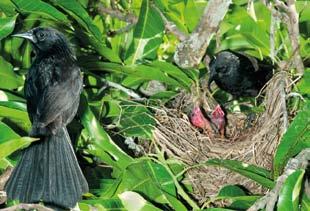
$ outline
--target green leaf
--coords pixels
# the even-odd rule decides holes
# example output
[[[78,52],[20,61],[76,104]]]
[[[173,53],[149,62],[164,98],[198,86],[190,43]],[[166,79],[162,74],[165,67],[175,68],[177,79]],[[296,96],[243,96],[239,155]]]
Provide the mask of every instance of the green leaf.
[[[8,119],[11,121],[12,121],[22,128],[23,130],[27,131],[30,129],[31,125],[31,123],[29,119],[28,114],[25,109],[24,106],[24,104],[15,102],[7,101],[4,101],[0,102],[0,117],[3,117]]]
[[[89,152],[94,155],[100,158],[105,162],[110,165],[119,169],[123,169],[127,167],[133,159],[119,148],[112,140],[106,132],[101,126],[92,112],[86,103],[84,97],[84,110],[81,116],[82,123],[87,131],[92,145],[89,148]]]
[[[18,14],[12,17],[2,18],[0,18],[0,40],[6,37],[13,32],[15,26],[15,22],[18,15]]]
[[[67,18],[64,14],[59,11],[54,7],[49,4],[39,0],[11,0],[14,4],[17,9],[22,13],[33,14],[33,13],[48,17],[57,21],[62,22],[68,23],[69,22]]]
[[[98,41],[102,41],[102,36],[99,29],[97,27],[92,21],[91,17],[89,16],[87,12],[78,1],[74,0],[53,0],[53,2],[54,2],[68,13],[84,28],[90,32]]]
[[[215,199],[216,200],[222,200],[224,199],[232,201],[231,205],[228,207],[234,209],[241,210],[249,208],[260,196],[246,195],[245,191],[238,186],[234,185],[227,185],[221,189]]]
[[[164,166],[158,163],[155,163],[148,159],[140,159],[128,166],[122,173],[121,177],[121,181],[118,186],[116,193],[117,194],[121,193],[125,191],[134,191],[140,193],[144,196],[153,200],[158,203],[167,204],[175,210],[182,211],[186,211],[187,209],[176,197],[176,191],[173,179],[167,171]]]
[[[194,0],[187,0],[186,3],[185,10],[184,8],[184,13],[185,23],[190,32],[191,32],[195,29],[197,24],[198,24],[202,14],[201,11],[199,11]]]
[[[137,77],[138,78],[147,81],[155,80],[163,82],[169,85],[177,86],[178,87],[182,86],[179,82],[172,78],[168,76],[159,69],[157,68],[145,65],[136,64],[132,65],[126,65],[124,66],[120,64],[103,62],[91,62],[87,63],[81,63],[81,67],[82,66],[89,71],[106,71],[115,73],[119,74],[123,74]]]
[[[236,160],[227,160],[215,159],[211,159],[205,162],[206,165],[214,165],[224,167],[231,170],[236,172],[246,177],[251,179],[264,186],[264,187],[271,188],[274,186],[274,182],[270,179],[269,179],[271,175],[269,171],[263,168],[252,165],[247,164]]]
[[[145,200],[142,196],[137,193],[130,191],[126,191],[118,195],[123,204],[125,209],[129,211],[159,211],[162,209],[159,209],[153,205],[149,202]]]
[[[280,174],[282,170],[285,166],[288,160],[295,155],[299,153],[302,149],[310,147],[310,117],[309,119],[310,113],[310,100],[307,100],[302,111],[299,112],[284,135],[276,151],[274,159],[273,164],[274,177],[277,178]]]
[[[299,169],[294,172],[288,176],[281,189],[279,195],[279,199],[277,205],[277,209],[283,211],[297,211],[299,206],[299,199],[301,188],[302,181],[305,171],[300,169]]]
[[[3,59],[4,58],[0,56],[0,89],[14,89],[19,87],[23,85],[23,79],[19,76],[15,74],[13,70],[13,66],[9,63]]]
[[[301,80],[297,85],[297,86],[299,89],[301,93],[305,94],[309,94],[310,92],[310,68],[306,68],[302,79]]]
[[[310,200],[309,196],[308,196],[306,191],[303,191],[302,196],[301,207],[301,211],[309,211],[310,209]]]
[[[99,198],[97,199],[84,200],[80,202],[79,201],[79,206],[80,210],[87,211],[87,210],[91,211],[95,209],[96,210],[103,210],[101,211],[108,210],[123,211],[127,210],[123,207],[121,200],[115,197],[114,198],[104,199]]]
[[[0,144],[5,141],[11,139],[15,139],[21,137],[16,133],[8,126],[2,122],[0,122]]]
[[[151,113],[144,105],[128,101],[127,102],[123,102],[120,104],[121,108],[121,112],[120,119],[119,123],[120,133],[122,133],[127,137],[141,137],[149,139],[152,138],[152,134],[155,127],[156,122],[153,117]]]
[[[135,64],[137,60],[141,60],[146,58],[150,59],[154,59],[156,56],[156,52],[158,48],[162,41],[163,35],[164,25],[160,15],[154,8],[150,6],[150,1],[146,0],[143,0],[141,7],[139,16],[138,21],[135,27],[133,36],[133,40],[126,54],[126,59],[125,64]]]
[[[1,0],[0,3],[0,11],[4,12],[6,15],[7,16],[14,16],[16,13],[14,5],[10,0]]]
[[[34,141],[38,140],[38,139],[27,137],[19,137],[21,138],[10,139],[3,141],[0,142],[0,160],[1,160],[8,156],[12,153],[20,149],[24,148],[28,146]]]
[[[160,68],[161,71],[167,74],[171,77],[179,82],[179,83],[183,85],[181,86],[189,90],[194,82],[191,78],[186,75],[183,71],[176,66],[172,64],[167,62],[161,61],[156,60],[150,64],[150,66],[158,68]]]
[[[224,186],[219,192],[217,196],[218,197],[228,197],[241,196],[245,196],[246,194],[241,188],[235,185],[226,185],[228,186]]]

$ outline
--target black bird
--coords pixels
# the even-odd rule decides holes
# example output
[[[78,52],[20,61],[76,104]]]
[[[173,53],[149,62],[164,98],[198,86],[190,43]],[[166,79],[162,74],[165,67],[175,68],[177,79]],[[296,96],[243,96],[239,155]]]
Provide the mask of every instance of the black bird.
[[[259,62],[254,58],[245,54],[231,51],[222,51],[217,54],[214,59],[211,60],[210,65],[210,76],[208,82],[208,87],[210,91],[211,82],[215,81],[219,88],[231,94],[235,97],[252,97],[257,96],[261,89],[272,76],[273,70],[273,66],[267,64],[263,62]]]
[[[27,101],[27,109],[32,125],[30,136],[41,138],[23,151],[21,158],[5,186],[8,198],[12,199],[16,199],[24,203],[32,203],[43,202],[48,205],[65,209],[72,208],[76,205],[77,201],[81,199],[83,193],[88,192],[88,184],[80,168],[71,143],[66,127],[67,124],[71,122],[75,115],[79,106],[80,94],[82,90],[82,78],[80,70],[76,64],[76,60],[67,40],[63,34],[51,28],[45,28],[37,27],[25,33],[15,35],[29,40],[32,44],[36,56],[28,72],[24,87],[25,96]]]

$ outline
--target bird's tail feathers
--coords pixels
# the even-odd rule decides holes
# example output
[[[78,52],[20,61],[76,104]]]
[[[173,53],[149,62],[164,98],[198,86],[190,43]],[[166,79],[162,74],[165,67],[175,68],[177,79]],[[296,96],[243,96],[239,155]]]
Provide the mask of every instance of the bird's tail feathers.
[[[24,150],[22,154],[21,159],[12,174],[5,188],[9,199],[16,199],[24,203],[34,203],[43,201],[44,203],[53,204],[60,207],[71,208],[76,205],[77,201],[81,199],[82,194],[88,191],[88,186],[85,178],[79,166],[66,128],[61,128],[55,135],[43,138],[39,141],[35,142],[29,147]]]

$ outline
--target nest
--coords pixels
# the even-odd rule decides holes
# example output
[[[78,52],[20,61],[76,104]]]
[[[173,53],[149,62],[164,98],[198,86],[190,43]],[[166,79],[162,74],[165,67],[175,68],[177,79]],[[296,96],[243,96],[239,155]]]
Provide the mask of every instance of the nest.
[[[286,129],[288,120],[286,105],[286,93],[290,92],[291,80],[286,72],[279,72],[269,81],[264,90],[265,97],[263,102],[266,110],[259,116],[251,127],[247,126],[246,116],[241,113],[235,113],[227,115],[227,120],[228,124],[226,128],[227,138],[223,139],[222,138],[210,137],[206,134],[202,133],[191,125],[187,115],[181,109],[171,108],[162,108],[156,112],[157,125],[154,134],[154,141],[166,152],[169,157],[177,158],[190,166],[197,164],[212,158],[229,159],[237,160],[263,167],[271,170],[273,157],[279,141]],[[197,168],[193,168],[186,173],[186,180],[192,184],[194,190],[193,195],[198,202],[202,203],[207,199],[217,194],[221,187],[230,184],[239,184],[244,186],[254,194],[263,194],[266,190],[258,184],[238,174],[223,168],[212,166],[204,166]]]

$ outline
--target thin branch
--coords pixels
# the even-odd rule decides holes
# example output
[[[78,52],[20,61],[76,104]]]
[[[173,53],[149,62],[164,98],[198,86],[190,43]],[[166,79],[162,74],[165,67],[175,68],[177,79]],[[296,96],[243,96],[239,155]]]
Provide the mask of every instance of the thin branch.
[[[299,35],[299,19],[295,4],[295,0],[289,0],[287,1],[287,5],[283,2],[278,0],[274,0],[275,6],[277,8],[284,11],[288,17],[288,20],[285,22],[287,25],[288,30],[293,52],[297,51],[297,53],[295,53],[293,57],[294,59],[294,63],[295,67],[297,70],[298,75],[303,75],[304,73],[304,67],[302,59],[299,52],[299,39],[298,41]]]
[[[110,87],[111,87],[115,88],[124,92],[129,96],[138,101],[142,101],[146,99],[140,96],[140,95],[136,93],[132,90],[125,87],[119,84],[109,81],[105,79],[100,79],[105,83]]]
[[[229,6],[232,2],[231,0],[210,0],[207,5],[198,25],[193,33],[185,40],[178,44],[177,49],[174,55],[174,60],[179,67],[184,68],[188,68],[193,67],[198,65],[205,54],[207,48],[214,34],[215,34],[219,27],[220,22],[222,21],[228,10]]]
[[[11,174],[13,170],[13,169],[12,167],[8,167],[0,177],[0,191],[4,190],[4,187]]]
[[[125,22],[131,23],[132,24],[136,24],[138,20],[136,16],[130,13],[125,14],[118,10],[111,9],[109,8],[105,8],[102,3],[100,3],[97,5],[97,9],[99,13],[105,15],[109,15],[114,18],[116,18]]]
[[[289,160],[283,173],[280,177],[278,177],[275,187],[263,197],[256,201],[248,210],[249,211],[257,211],[265,208],[266,206],[266,211],[273,211],[276,203],[277,202],[280,191],[284,183],[290,174],[292,174],[295,170],[300,169],[306,169],[308,164],[310,160],[310,148],[309,148],[302,150],[296,157]]]
[[[154,4],[152,4],[152,6],[160,15],[165,25],[165,29],[176,36],[180,41],[184,41],[188,36],[186,35],[178,29],[176,25],[172,22],[168,20],[158,7]]]
[[[4,211],[8,211],[25,210],[29,210],[46,211],[53,211],[53,209],[49,208],[39,204],[20,204],[10,207],[2,209],[0,210]]]

